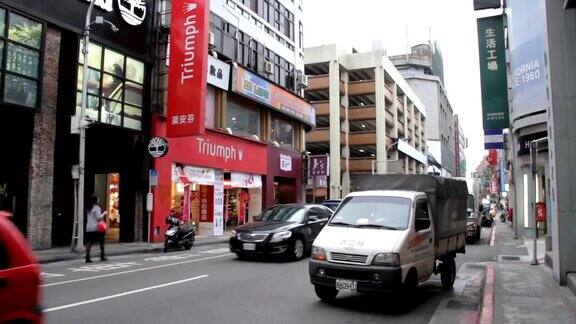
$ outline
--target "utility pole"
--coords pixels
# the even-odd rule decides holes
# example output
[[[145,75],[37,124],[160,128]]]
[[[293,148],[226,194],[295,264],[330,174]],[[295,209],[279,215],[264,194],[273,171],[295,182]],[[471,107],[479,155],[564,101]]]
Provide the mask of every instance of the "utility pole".
[[[532,185],[530,197],[531,197],[531,206],[530,210],[533,215],[533,255],[531,263],[533,265],[538,265],[537,250],[537,245],[538,231],[537,224],[536,201],[536,192],[538,189],[536,186],[536,178],[538,175],[538,165],[537,161],[538,155],[538,148],[540,144],[547,141],[547,137],[536,140],[530,142],[531,169],[532,173],[532,179],[531,183]]]
[[[84,208],[85,174],[85,157],[86,135],[86,128],[89,123],[86,119],[87,91],[89,75],[88,64],[90,33],[91,24],[100,25],[107,23],[113,32],[119,31],[117,27],[109,21],[104,20],[102,16],[97,16],[93,22],[90,21],[94,5],[96,0],[91,0],[86,14],[83,34],[82,55],[83,53],[82,93],[80,114],[78,117],[78,128],[80,137],[79,146],[79,162],[77,167],[75,167],[73,178],[77,178],[76,197],[77,201],[75,211],[75,224],[76,242],[74,250],[79,253],[83,251],[84,229]]]

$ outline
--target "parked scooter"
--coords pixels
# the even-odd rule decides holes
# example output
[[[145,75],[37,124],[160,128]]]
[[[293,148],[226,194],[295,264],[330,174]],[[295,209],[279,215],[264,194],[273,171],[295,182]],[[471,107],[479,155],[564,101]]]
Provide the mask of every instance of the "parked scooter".
[[[182,247],[186,250],[190,250],[194,243],[195,239],[195,231],[194,224],[189,224],[171,215],[167,217],[166,222],[169,226],[169,227],[165,233],[164,252],[168,252],[169,249],[181,249]]]

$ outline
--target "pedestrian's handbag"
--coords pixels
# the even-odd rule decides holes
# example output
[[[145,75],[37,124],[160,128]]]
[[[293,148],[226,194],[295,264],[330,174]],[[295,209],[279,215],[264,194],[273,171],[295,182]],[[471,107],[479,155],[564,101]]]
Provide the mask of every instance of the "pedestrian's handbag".
[[[99,233],[106,233],[107,229],[107,225],[105,221],[104,220],[100,220],[97,225],[97,229]]]

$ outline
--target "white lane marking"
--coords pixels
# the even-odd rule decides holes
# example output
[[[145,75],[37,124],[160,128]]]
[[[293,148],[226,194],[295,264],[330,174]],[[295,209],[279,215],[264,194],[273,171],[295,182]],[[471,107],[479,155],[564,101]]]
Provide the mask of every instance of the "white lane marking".
[[[117,262],[113,263],[109,263],[99,264],[84,266],[77,268],[68,268],[68,269],[73,271],[74,272],[96,272],[113,270],[131,267],[134,266],[141,265],[140,263],[132,262]]]
[[[495,246],[495,242],[496,230],[496,226],[493,226],[492,229],[491,237],[490,246]]]
[[[180,260],[198,256],[200,256],[200,254],[183,254],[179,255],[174,255],[162,256],[147,258],[143,260],[147,261],[163,261],[176,260]]]
[[[45,313],[65,309],[106,300],[120,297],[160,288],[174,285],[195,280],[210,277],[207,275],[203,275],[195,277],[186,279],[172,282],[168,283],[140,289],[129,291],[122,293],[84,301],[71,304],[45,309],[44,312]]]
[[[62,277],[66,275],[64,274],[59,274],[51,273],[41,272],[41,276],[45,278],[60,277]]]
[[[220,249],[216,249],[205,251],[200,252],[198,253],[207,254],[215,254],[228,252],[231,249],[227,248],[218,248]]]
[[[172,266],[177,265],[196,262],[202,261],[224,257],[229,256],[234,254],[228,252],[227,254],[209,257],[198,259],[193,260],[189,260],[167,264],[158,265],[145,268],[129,270],[113,273],[106,274],[90,277],[75,279],[71,280],[63,281],[41,285],[41,287],[47,287],[61,285],[65,284],[78,282],[95,279],[131,273],[142,271],[150,270]]]

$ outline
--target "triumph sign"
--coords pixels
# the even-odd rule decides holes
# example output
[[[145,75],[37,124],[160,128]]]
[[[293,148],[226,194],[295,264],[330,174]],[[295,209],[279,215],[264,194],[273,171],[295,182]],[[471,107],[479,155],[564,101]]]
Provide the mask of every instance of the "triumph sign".
[[[173,0],[172,4],[170,44],[170,59],[168,89],[167,137],[180,137],[205,134],[204,117],[207,82],[207,62],[209,22],[209,0]]]

